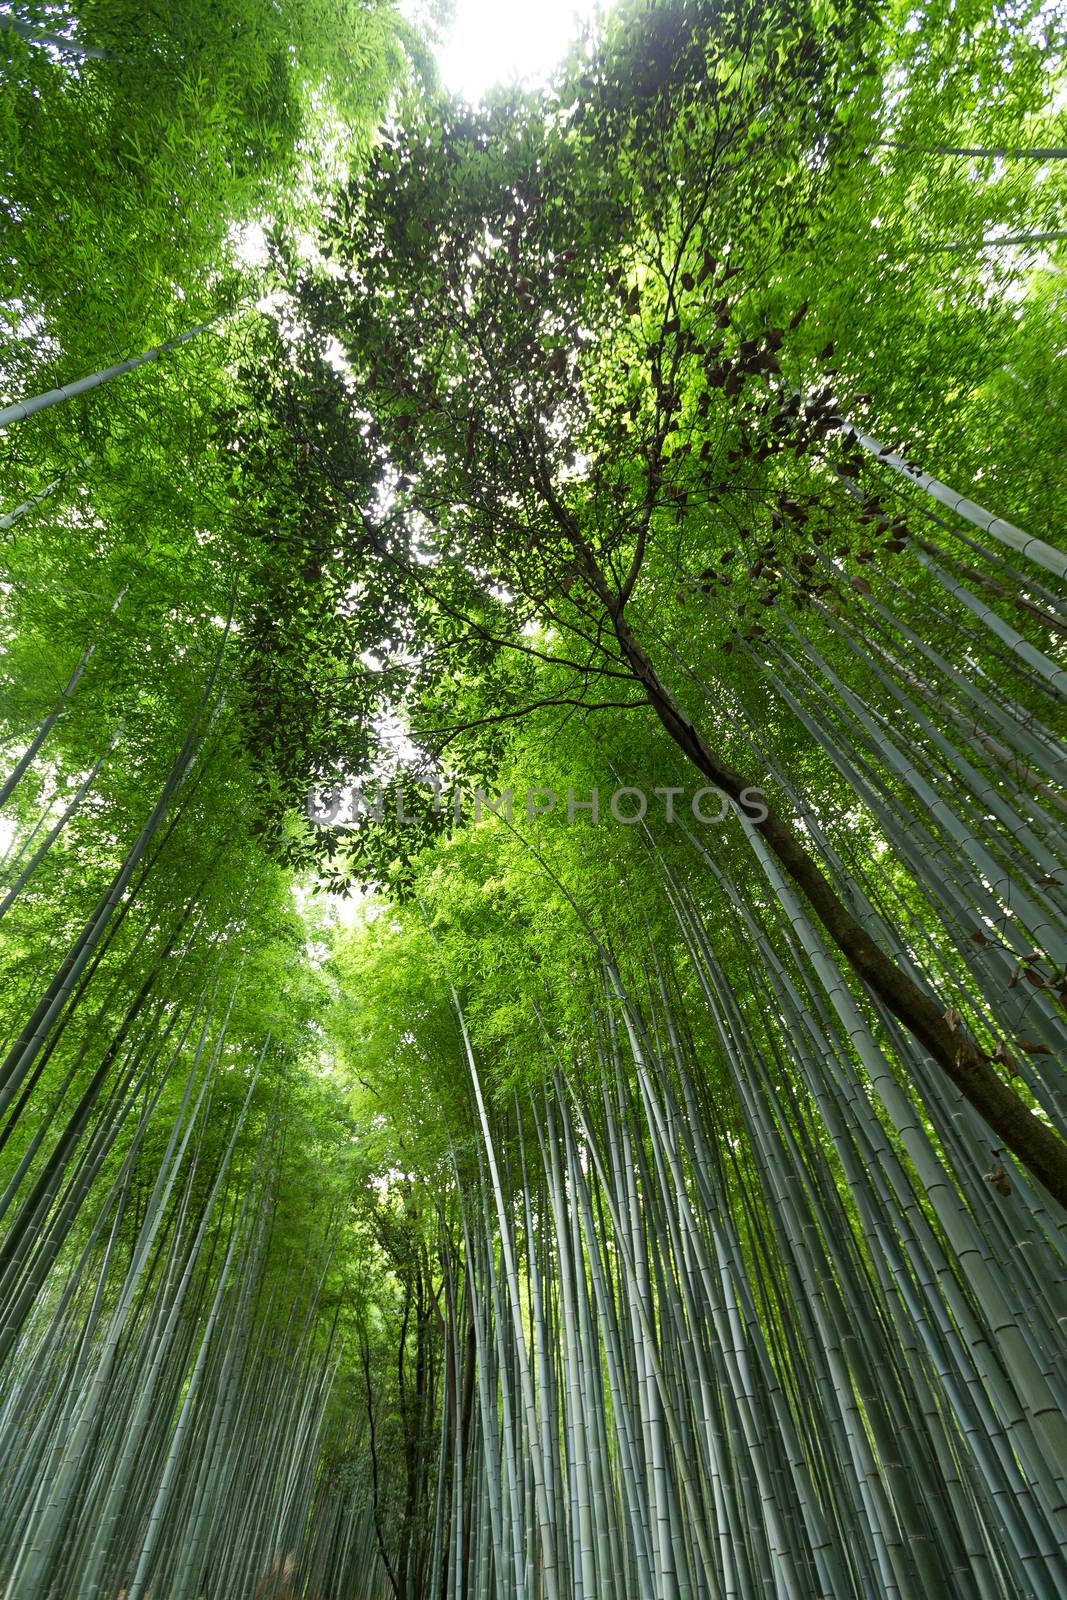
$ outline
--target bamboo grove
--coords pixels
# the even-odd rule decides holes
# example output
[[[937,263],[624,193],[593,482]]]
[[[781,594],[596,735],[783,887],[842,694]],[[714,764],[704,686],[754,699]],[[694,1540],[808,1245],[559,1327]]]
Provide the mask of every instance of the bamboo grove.
[[[1067,184],[1063,16],[1034,0],[941,0],[926,9],[862,0],[617,0],[589,24],[545,90],[498,89],[476,107],[445,93],[436,71],[437,7],[248,0],[150,13],[117,0],[2,5],[0,475],[0,1594],[7,1600],[871,1600],[1055,1600],[1067,1590],[1067,794],[1064,513]]]

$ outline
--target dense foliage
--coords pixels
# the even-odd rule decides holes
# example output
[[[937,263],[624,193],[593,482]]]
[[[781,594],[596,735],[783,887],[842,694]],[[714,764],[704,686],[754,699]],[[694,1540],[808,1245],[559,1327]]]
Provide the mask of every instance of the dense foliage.
[[[476,108],[441,93],[419,28],[386,3],[144,8],[91,0],[0,10],[3,270],[0,956],[0,1591],[6,1596],[492,1597],[947,1596],[1053,1600],[1066,1589],[1067,811],[1064,509],[1067,159],[1063,18],[1036,0],[868,5],[865,0],[617,0],[540,93],[501,89]]]

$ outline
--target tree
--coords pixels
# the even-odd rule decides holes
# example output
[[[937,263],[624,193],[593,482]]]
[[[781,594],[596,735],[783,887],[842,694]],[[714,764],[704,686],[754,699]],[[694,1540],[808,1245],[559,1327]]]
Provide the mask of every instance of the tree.
[[[832,385],[817,381],[803,331],[806,300],[774,322],[788,279],[779,264],[806,234],[805,216],[832,202],[836,151],[824,135],[827,107],[851,87],[864,16],[821,29],[815,19],[762,11],[711,25],[702,11],[681,6],[654,11],[650,77],[633,66],[647,40],[621,23],[590,71],[568,86],[547,129],[535,105],[502,103],[479,117],[450,109],[384,141],[367,173],[340,200],[325,249],[342,272],[303,280],[299,316],[341,340],[373,417],[366,431],[391,497],[364,517],[364,546],[410,586],[412,614],[476,657],[498,644],[548,658],[571,674],[552,699],[586,710],[645,702],[700,775],[739,804],[757,787],[717,728],[701,723],[669,680],[672,652],[655,652],[667,586],[724,584],[745,643],[761,640],[767,625],[750,621],[754,606],[805,608],[866,579],[839,564],[869,559],[870,532],[893,555],[911,523],[885,509]],[[1067,1197],[1067,1148],[1003,1079],[984,1042],[960,1024],[960,1011],[916,978],[856,911],[783,806],[771,804],[755,828],[857,979],[915,1037],[996,1134],[1062,1203]],[[747,580],[734,581],[726,539],[747,544]],[[568,642],[566,650],[521,643],[533,624]],[[754,505],[769,514],[769,538],[757,540],[745,524]],[[524,715],[522,702],[491,708],[490,720]],[[420,540],[433,552],[423,573],[416,568]],[[396,553],[399,525],[407,529],[407,552]],[[821,572],[832,539],[836,568]]]

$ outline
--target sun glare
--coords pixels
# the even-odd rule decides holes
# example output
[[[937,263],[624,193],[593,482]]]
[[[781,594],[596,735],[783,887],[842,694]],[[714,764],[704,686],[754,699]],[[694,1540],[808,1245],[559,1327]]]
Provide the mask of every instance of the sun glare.
[[[518,82],[529,88],[544,84],[576,35],[582,23],[604,8],[597,0],[457,0],[455,22],[438,55],[441,71],[446,88],[474,103],[495,85]]]

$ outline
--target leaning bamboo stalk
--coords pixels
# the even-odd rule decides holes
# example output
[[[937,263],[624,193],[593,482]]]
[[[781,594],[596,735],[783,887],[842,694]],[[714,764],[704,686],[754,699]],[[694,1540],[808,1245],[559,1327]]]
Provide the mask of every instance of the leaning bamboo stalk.
[[[0,15],[0,33],[8,29],[29,44],[55,50],[61,55],[105,61],[109,59],[108,53],[98,47],[84,45],[63,35],[38,29],[8,14]]]
[[[117,745],[124,729],[121,723],[113,735],[106,750],[98,759],[67,804],[61,814],[0,902],[0,921],[4,917],[51,848],[56,839],[80,808],[82,802],[93,786],[102,769]]]
[[[55,724],[64,713],[68,703],[99,643],[101,635],[124,599],[127,589],[123,588],[118,593],[101,628],[83,652],[61,692],[54,708],[44,720],[10,774],[0,787],[0,808],[7,802],[20,780],[33,762]]]
[[[100,370],[70,384],[54,388],[41,394],[0,409],[0,429],[13,424],[70,399],[74,399],[145,365],[152,363],[212,328],[219,319],[214,318],[138,355]]]
[[[118,908],[140,862],[159,831],[177,795],[186,784],[200,754],[205,736],[202,723],[209,712],[231,624],[226,622],[203,693],[183,743],[165,779],[159,797],[120,866],[98,902],[0,1070],[0,1113],[7,1107],[31,1067]]]
[[[984,604],[961,582],[955,579],[924,551],[920,550],[917,558],[926,570],[930,571],[952,596],[957,599],[983,624],[987,626],[1008,648],[1011,653],[1029,666],[1062,698],[1067,698],[1067,672],[1007,624],[992,607]]]
[[[899,455],[851,423],[845,422],[845,429],[868,454],[889,467],[951,511],[978,527],[990,537],[1023,555],[1059,578],[1067,578],[1067,555],[1025,532],[1007,520],[991,513],[979,504],[907,462]]]
[[[0,532],[6,532],[25,516],[49,499],[73,474],[75,470],[83,470],[90,465],[95,458],[90,455],[75,468],[70,468],[48,483],[45,488],[32,495],[10,512],[0,516]]]

